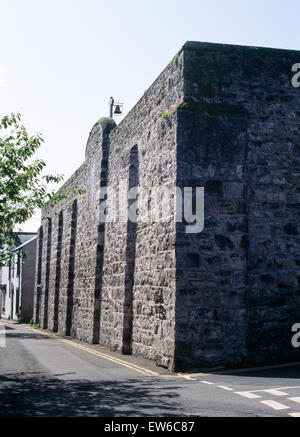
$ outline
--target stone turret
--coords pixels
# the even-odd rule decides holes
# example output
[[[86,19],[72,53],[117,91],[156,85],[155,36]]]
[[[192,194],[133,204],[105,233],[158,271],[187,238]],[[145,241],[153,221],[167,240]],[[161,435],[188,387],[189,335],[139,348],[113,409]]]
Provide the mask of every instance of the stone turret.
[[[106,139],[109,134],[117,125],[115,121],[111,118],[107,117],[103,117],[98,120],[98,121],[93,127],[90,133],[87,144],[85,153],[85,157],[91,156],[95,151],[95,147],[96,148],[102,143],[103,139]]]

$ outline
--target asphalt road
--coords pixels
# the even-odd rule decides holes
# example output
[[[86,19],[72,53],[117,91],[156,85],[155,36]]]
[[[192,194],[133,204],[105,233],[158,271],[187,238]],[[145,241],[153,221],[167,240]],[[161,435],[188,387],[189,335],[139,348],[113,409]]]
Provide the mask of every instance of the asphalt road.
[[[183,417],[187,416],[208,417],[213,416],[272,417],[300,417],[300,365],[228,374],[217,374],[181,375],[169,373],[146,360],[133,357],[125,357],[96,346],[87,345],[78,341],[48,336],[24,326],[8,323],[0,325],[0,416],[20,416],[73,417],[77,416],[100,417]]]

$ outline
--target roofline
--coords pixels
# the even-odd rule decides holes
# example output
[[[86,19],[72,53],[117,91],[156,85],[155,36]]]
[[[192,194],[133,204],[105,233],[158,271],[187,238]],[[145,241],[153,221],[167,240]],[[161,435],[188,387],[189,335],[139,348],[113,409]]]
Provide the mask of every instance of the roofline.
[[[200,47],[204,49],[214,49],[218,50],[222,49],[227,50],[231,50],[233,49],[238,50],[261,51],[274,52],[274,54],[291,54],[296,52],[298,54],[300,53],[299,49],[274,47],[266,46],[241,44],[225,43],[217,42],[195,41],[189,40],[184,44],[182,48],[183,50],[191,48],[195,48]]]
[[[15,252],[22,248],[33,241],[37,239],[37,233],[33,238],[29,240],[17,247],[12,250],[11,252]]]

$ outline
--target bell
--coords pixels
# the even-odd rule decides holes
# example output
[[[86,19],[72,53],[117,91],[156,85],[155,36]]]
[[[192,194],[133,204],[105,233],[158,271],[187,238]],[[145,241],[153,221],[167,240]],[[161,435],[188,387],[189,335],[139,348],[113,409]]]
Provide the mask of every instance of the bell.
[[[121,115],[122,113],[122,112],[119,105],[117,105],[114,112],[115,115]]]

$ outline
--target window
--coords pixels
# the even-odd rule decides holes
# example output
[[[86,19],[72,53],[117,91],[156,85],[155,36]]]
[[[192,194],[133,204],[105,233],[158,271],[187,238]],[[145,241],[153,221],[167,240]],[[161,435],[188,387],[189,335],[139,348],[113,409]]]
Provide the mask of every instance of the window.
[[[1,303],[1,307],[2,313],[5,313],[6,311],[6,284],[4,285],[2,285],[2,294],[1,292],[2,301],[0,303]]]

